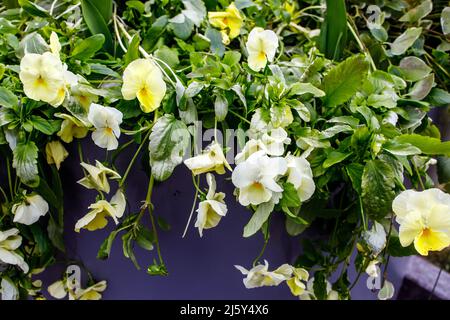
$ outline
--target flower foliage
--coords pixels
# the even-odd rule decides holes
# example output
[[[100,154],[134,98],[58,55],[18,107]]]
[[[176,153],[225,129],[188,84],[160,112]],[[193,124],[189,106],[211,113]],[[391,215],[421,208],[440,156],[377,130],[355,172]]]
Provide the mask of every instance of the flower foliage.
[[[79,183],[93,199],[73,227],[78,236],[112,225],[111,232],[99,247],[98,259],[108,259],[114,241],[121,241],[124,255],[140,268],[132,248],[137,244],[155,257],[145,268],[150,275],[167,275],[169,271],[159,245],[158,233],[170,229],[164,217],[152,203],[153,186],[170,178],[175,168],[183,163],[192,178],[195,197],[190,215],[186,211],[187,231],[194,213],[199,235],[220,231],[220,221],[233,218],[229,203],[233,201],[248,209],[250,218],[243,230],[243,238],[263,233],[264,244],[249,270],[235,266],[243,275],[246,289],[284,284],[299,299],[350,299],[355,279],[348,279],[349,268],[381,280],[378,298],[391,299],[395,292],[388,271],[389,256],[427,255],[450,246],[450,144],[429,113],[439,111],[448,117],[449,93],[450,10],[443,2],[419,1],[269,0],[204,1],[200,0],[125,1],[100,0],[34,1],[6,1],[0,8],[0,287],[1,299],[44,298],[44,291],[38,274],[67,254],[64,242],[64,213],[63,190],[59,171],[68,157],[80,157]],[[303,243],[297,258],[270,272],[263,251],[270,239],[271,219],[284,219],[286,232]],[[70,280],[66,273],[46,290],[54,298],[99,300],[107,287],[106,281],[97,281],[89,274],[88,284]],[[130,171],[139,169],[140,158],[149,183],[141,204],[127,202]],[[86,142],[106,151],[105,159],[91,159],[82,153]],[[235,188],[234,194],[225,195],[215,177],[227,176]],[[125,171],[115,164],[118,158],[127,159]],[[437,166],[438,178],[434,180],[429,171]],[[309,228],[318,235],[313,237],[302,233]],[[203,130],[211,130],[208,139],[202,139]],[[378,272],[381,264],[387,272]]]

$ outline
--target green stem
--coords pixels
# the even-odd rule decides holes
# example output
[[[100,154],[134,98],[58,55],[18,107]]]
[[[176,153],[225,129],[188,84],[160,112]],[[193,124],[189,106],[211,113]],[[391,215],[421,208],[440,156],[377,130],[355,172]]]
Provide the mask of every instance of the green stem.
[[[256,265],[260,259],[263,255],[266,249],[269,239],[268,235],[267,237],[265,237],[264,243],[262,248],[258,256],[254,259],[253,264],[253,266],[257,266]]]
[[[377,70],[377,68],[371,55],[369,51],[362,41],[361,40],[357,32],[353,26],[354,26],[354,23],[350,16],[348,16],[348,18],[347,25],[349,29],[354,37],[360,48],[366,56],[370,63],[373,70],[373,71]]]
[[[425,191],[425,187],[420,174],[416,165],[414,163],[413,167],[414,166],[415,173],[417,174],[418,180],[420,185],[423,191],[424,189]]]
[[[360,196],[359,198],[359,202],[361,215],[363,227],[366,232],[367,228],[365,216],[362,202],[362,198]]]
[[[252,123],[250,121],[237,113],[230,109],[229,110],[230,114],[231,113],[245,122],[247,122],[248,124]]]
[[[7,166],[8,186],[9,185],[11,199],[13,199],[14,195],[12,181],[11,173],[10,162],[9,157],[8,157],[6,162]]]
[[[184,238],[186,234],[195,209],[198,197],[199,192],[201,192],[203,193],[198,186],[199,181],[196,181],[194,175],[192,175],[193,183],[195,187],[196,191],[195,192],[194,199],[189,216],[185,229],[183,233],[182,238]],[[199,177],[196,179],[199,180]]]
[[[0,190],[4,197],[6,202],[8,202],[8,198],[3,188],[1,187],[0,186]]]
[[[149,129],[145,136],[132,158],[121,180],[119,184],[119,187],[122,187],[124,184],[127,178],[132,167],[144,145],[148,139],[151,133],[151,129]]]
[[[155,240],[155,244],[157,251],[158,258],[161,265],[164,265],[164,263],[161,252],[159,241],[158,234],[154,217],[153,212],[153,206],[151,202],[151,197],[154,183],[154,179],[153,174],[150,179],[149,188],[147,193],[146,202],[151,222],[152,228],[154,234]]]

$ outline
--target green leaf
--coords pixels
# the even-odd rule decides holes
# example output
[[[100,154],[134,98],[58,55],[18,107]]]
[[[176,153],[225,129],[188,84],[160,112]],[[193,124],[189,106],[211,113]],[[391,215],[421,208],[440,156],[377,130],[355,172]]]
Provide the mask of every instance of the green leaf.
[[[167,114],[160,118],[159,118],[153,127],[150,137],[149,147],[150,163],[152,174],[156,180],[162,181],[167,179],[171,174],[177,165],[182,162],[182,157],[189,142],[190,136],[186,126],[182,121],[176,120],[174,116],[170,114]]]
[[[131,40],[128,46],[126,54],[124,56],[124,67],[125,67],[131,62],[139,58],[139,52],[140,38],[138,34],[135,34]]]
[[[411,57],[406,57],[401,60],[399,66],[401,71],[404,79],[410,81],[414,82],[422,79],[429,75],[432,70],[424,61],[419,58],[414,56],[409,56]]]
[[[364,169],[364,165],[357,163],[350,163],[350,164],[346,166],[346,171],[351,181],[354,190],[360,195],[362,194],[362,177]]]
[[[378,220],[384,218],[391,210],[392,201],[395,196],[395,175],[391,166],[380,160],[369,160],[365,165],[362,177],[362,198],[365,212],[371,219]]]
[[[441,139],[415,134],[404,134],[395,138],[395,141],[401,143],[408,143],[420,149],[424,154],[433,155],[443,155],[450,156],[450,141],[441,142]]]
[[[318,46],[321,52],[329,59],[339,60],[345,48],[347,40],[347,12],[344,0],[326,0],[326,5],[327,9],[325,18],[321,28],[320,35],[318,42]]]
[[[154,55],[168,64],[171,68],[175,68],[180,62],[178,56],[178,52],[176,49],[170,48],[166,46],[162,46],[162,47],[155,51]]]
[[[434,83],[434,74],[429,75],[423,79],[415,83],[414,85],[408,93],[408,95],[412,98],[416,100],[421,100],[425,98],[430,92],[433,87]]]
[[[61,124],[61,120],[47,120],[39,116],[33,115],[29,118],[34,128],[39,131],[47,135],[51,135],[59,131]]]
[[[279,203],[281,207],[297,207],[301,205],[301,202],[297,191],[293,184],[288,182],[284,182],[286,183],[283,183],[283,190],[282,197]]]
[[[137,233],[136,238],[136,243],[142,248],[149,251],[154,249],[153,248],[153,242],[155,241],[153,232],[147,228],[143,226],[140,226]]]
[[[0,106],[7,108],[11,108],[18,105],[18,98],[9,90],[3,87],[0,87]]]
[[[47,10],[46,10],[40,6],[30,1],[26,0],[19,0],[18,2],[22,9],[32,16],[36,16],[44,18],[46,18],[50,17],[50,16]]]
[[[442,157],[442,156],[437,158],[437,170],[439,183],[444,184],[449,183],[450,181],[450,158],[448,157]]]
[[[270,201],[265,203],[260,204],[245,227],[244,228],[243,236],[245,237],[249,237],[253,235],[259,230],[260,230],[263,225],[267,220],[272,212],[274,208],[274,203]]]
[[[89,37],[79,42],[75,47],[72,52],[72,56],[73,58],[82,59],[80,60],[91,58],[96,52],[102,48],[105,41],[105,36],[102,34],[96,34],[94,35]]]
[[[299,82],[292,85],[289,91],[289,95],[300,95],[304,94],[309,93],[316,97],[320,97],[325,96],[325,92],[319,89],[310,83],[299,83]]]
[[[428,96],[428,98],[433,105],[438,106],[446,106],[450,104],[450,93],[445,90],[438,88],[433,88]]]
[[[169,20],[173,29],[175,36],[183,40],[187,39],[191,34],[194,28],[194,23],[184,15],[181,12],[180,14]]]
[[[53,218],[50,218],[48,224],[47,228],[48,236],[53,245],[60,250],[60,251],[65,252],[65,248],[63,234],[63,227],[58,224]],[[41,181],[43,180],[42,178]]]
[[[413,155],[422,153],[420,149],[408,143],[400,143],[396,141],[392,140],[394,141],[389,141],[383,145],[383,149],[394,155],[403,156]]]
[[[420,27],[412,27],[410,28],[409,28],[403,33],[398,37],[397,37],[391,45],[390,53],[393,55],[400,55],[406,52],[406,50],[410,48],[419,37],[420,36],[422,32],[422,28]]]
[[[225,51],[225,47],[223,43],[222,42],[222,37],[221,32],[217,30],[212,28],[208,28],[206,31],[205,35],[210,41],[211,52],[221,57],[223,55]]]
[[[12,166],[16,169],[16,173],[23,183],[32,187],[39,185],[38,166],[37,167],[38,148],[33,141],[26,142],[19,142],[13,152],[13,161]]]
[[[206,8],[204,2],[201,0],[182,0],[183,5],[184,3],[185,9],[181,11],[183,15],[194,23],[195,26],[199,27],[206,16]]]
[[[314,274],[314,282],[313,284],[314,294],[318,300],[326,300],[327,296],[327,290],[326,277],[324,272],[319,271]]]
[[[86,24],[93,35],[99,34],[103,34],[105,38],[104,47],[108,52],[113,52],[113,39],[111,34],[108,28],[107,23],[109,21],[108,16],[110,17],[112,15],[106,11],[110,9],[111,14],[112,12],[112,0],[102,0],[98,1],[90,0],[81,0],[82,13]]]
[[[158,226],[162,229],[161,230],[165,231],[169,231],[171,227],[167,221],[161,216],[160,215],[157,219]]]
[[[388,254],[389,254],[394,257],[402,257],[414,255],[417,255],[417,251],[415,249],[413,244],[407,247],[403,247],[400,242],[398,236],[395,236],[391,235],[388,242],[387,249]]]
[[[450,7],[445,7],[442,12],[441,14],[441,18],[440,20],[443,33],[446,36],[450,34]]]
[[[329,71],[327,75],[324,77],[323,84],[323,89],[327,95],[324,98],[324,102],[327,106],[331,107],[346,103],[361,87],[363,82],[366,78],[369,66],[363,55],[355,55],[340,63]]]
[[[399,21],[404,22],[408,22],[412,23],[416,22],[420,20],[426,16],[431,12],[433,8],[433,4],[431,0],[425,0],[417,6],[411,9],[399,19]]]
[[[344,153],[337,151],[333,150],[327,155],[327,159],[325,160],[323,164],[323,168],[328,168],[336,164],[341,162],[347,158],[352,154],[350,153]]]
[[[220,122],[221,121],[225,120],[226,117],[228,113],[228,100],[221,94],[217,94],[214,103],[214,107],[216,120]]]
[[[113,242],[116,237],[118,233],[118,230],[113,230],[108,236],[102,243],[97,254],[97,259],[104,260],[109,258],[111,249]]]

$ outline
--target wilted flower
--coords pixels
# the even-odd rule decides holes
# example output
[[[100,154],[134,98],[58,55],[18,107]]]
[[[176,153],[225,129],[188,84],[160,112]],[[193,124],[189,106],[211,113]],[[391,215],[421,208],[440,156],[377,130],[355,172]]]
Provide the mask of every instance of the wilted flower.
[[[296,268],[292,267],[292,278],[288,279],[286,282],[291,291],[291,293],[295,296],[299,296],[305,292],[306,286],[304,282],[308,280],[309,276],[309,274],[305,269],[301,268]]]
[[[73,141],[73,138],[77,138],[79,139],[84,138],[87,134],[89,130],[88,128],[88,124],[80,120],[73,116],[66,114],[58,114],[57,116],[64,119],[61,125],[61,129],[57,134],[65,143],[69,143]]]
[[[240,35],[240,30],[243,24],[244,17],[235,6],[233,1],[224,12],[208,12],[208,18],[211,25],[221,30],[222,37],[222,41],[225,45],[229,44],[230,40],[235,38]]]
[[[118,140],[116,139],[120,137],[120,127],[119,127],[122,122],[123,115],[120,111],[114,108],[101,106],[93,103],[90,107],[88,117],[88,119],[92,124],[95,128],[95,130],[92,134],[92,138],[95,144],[100,147],[109,150],[113,150],[117,148],[118,144]]]
[[[19,234],[19,230],[17,228],[13,228],[5,231],[0,231],[0,261],[7,264],[12,265],[16,265],[22,269],[24,273],[28,273],[29,269],[28,264],[23,260],[25,259],[14,250],[18,249],[22,243],[22,238]]]
[[[192,172],[195,176],[202,173],[214,171],[219,174],[225,174],[225,167],[231,171],[232,170],[225,157],[221,146],[215,141],[205,149],[203,153],[199,155],[185,160],[184,163]]]
[[[75,231],[79,233],[82,228],[92,231],[99,229],[103,229],[107,225],[108,221],[106,218],[109,217],[113,219],[116,224],[118,224],[118,218],[122,217],[126,206],[125,199],[122,192],[119,190],[113,197],[109,203],[105,200],[100,200],[93,204],[89,206],[90,211],[82,218],[78,220],[75,226]]]
[[[400,224],[399,235],[400,244],[405,247],[413,243],[417,251],[422,255],[428,255],[428,251],[440,251],[450,245],[450,195],[436,188],[418,192],[414,190],[408,190],[401,192],[394,200],[392,206],[394,212],[396,216],[396,221]]]
[[[208,192],[206,196],[206,200],[200,202],[197,212],[198,213],[197,218],[195,225],[198,229],[201,237],[203,234],[203,229],[207,229],[215,227],[219,222],[222,217],[226,215],[227,211],[227,207],[224,202],[225,194],[221,192],[216,193],[216,182],[214,177],[211,173],[207,173],[206,177],[209,188]]]
[[[242,274],[247,276],[243,280],[244,285],[248,289],[266,286],[277,286],[284,281],[288,280],[291,276],[293,271],[291,266],[287,264],[284,264],[272,272],[268,270],[268,263],[266,259],[264,265],[260,264],[248,270],[238,265],[234,265]]]
[[[46,153],[46,159],[48,164],[55,164],[55,165],[59,171],[60,167],[60,166],[63,161],[67,158],[68,154],[67,150],[64,147],[60,141],[55,140],[55,141],[48,142],[45,149]]]
[[[272,62],[274,59],[276,51],[278,47],[278,38],[276,34],[271,30],[265,30],[259,27],[253,28],[248,37],[248,42],[247,40],[246,46],[248,53],[248,63],[250,68],[255,71],[258,72],[266,66],[267,62]]]
[[[21,224],[30,225],[38,221],[40,217],[46,215],[49,209],[49,205],[43,198],[43,197],[37,194],[26,195],[24,194],[22,201],[13,205],[12,210],[13,215],[14,213],[14,222],[21,223]]]
[[[132,100],[137,97],[140,103],[142,111],[146,113],[156,110],[159,106],[166,92],[166,85],[160,70],[150,59],[136,59],[127,66],[123,74],[123,79],[122,94],[125,100]]]
[[[277,182],[278,177],[282,175],[286,172],[287,168],[286,160],[280,157],[270,158],[266,155],[264,151],[258,151],[250,156],[247,160],[237,165],[232,174],[232,182],[239,190],[239,202],[244,206],[251,204],[256,205],[270,201],[274,193],[280,193],[284,190]]]
[[[290,155],[286,156],[287,164],[287,182],[292,183],[297,191],[300,199],[302,202],[307,200],[311,198],[314,193],[315,189],[315,185],[312,172],[310,165],[308,161],[302,157],[298,157]]]
[[[81,165],[87,171],[88,175],[78,181],[78,183],[89,189],[95,189],[104,192],[109,193],[110,189],[110,186],[108,181],[108,177],[112,179],[120,179],[121,177],[117,172],[104,166],[100,161],[96,160],[95,166],[82,162]]]

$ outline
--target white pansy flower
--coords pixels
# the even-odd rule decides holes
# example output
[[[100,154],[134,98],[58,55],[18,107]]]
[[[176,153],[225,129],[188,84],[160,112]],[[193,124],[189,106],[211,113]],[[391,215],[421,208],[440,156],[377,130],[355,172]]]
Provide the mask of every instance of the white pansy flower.
[[[51,284],[47,289],[48,293],[53,297],[57,299],[63,299],[67,294],[67,288],[66,281],[60,280],[59,280]]]
[[[298,157],[290,155],[286,156],[287,164],[287,182],[292,183],[297,190],[299,197],[302,202],[310,199],[313,194],[315,190],[315,185],[312,172],[310,165],[308,161],[302,157]]]
[[[287,133],[282,127],[270,130],[270,133],[264,133],[261,138],[262,143],[265,145],[266,154],[274,156],[279,156],[283,155],[284,151],[284,145],[290,143],[291,141]]]
[[[254,205],[258,205],[262,203],[270,201],[275,193],[281,193],[283,190],[281,186],[277,183],[277,179],[286,172],[287,168],[286,160],[280,157],[270,158],[266,155],[264,151],[258,151],[250,156],[247,160],[237,165],[232,174],[232,182],[239,190],[239,201],[243,206]]]
[[[225,194],[221,192],[216,193],[216,182],[214,177],[211,173],[207,173],[206,177],[209,188],[208,192],[206,196],[206,200],[200,202],[199,206],[197,210],[197,219],[195,225],[198,229],[201,237],[203,234],[203,229],[207,229],[215,227],[219,222],[222,217],[226,215],[227,211],[227,207],[224,202]]]
[[[193,157],[185,160],[184,163],[192,172],[195,176],[202,173],[214,171],[219,174],[225,174],[225,168],[232,170],[225,157],[221,146],[215,141],[206,148],[202,154]]]
[[[116,139],[120,137],[120,125],[122,122],[123,115],[120,111],[114,108],[110,107],[106,107],[93,103],[92,103],[89,110],[88,119],[92,124],[95,128],[95,130],[92,134],[92,138],[95,144],[100,147],[109,150],[115,150],[118,146],[118,140]]]
[[[282,265],[277,269],[273,271],[269,271],[268,268],[269,266],[267,260],[264,260],[264,265],[258,265],[249,270],[246,269],[238,265],[234,265],[242,274],[247,276],[243,280],[244,286],[248,289],[266,286],[277,286],[284,281],[288,280],[292,275],[293,270],[291,266],[287,264]]]
[[[132,100],[136,98],[139,100],[142,111],[146,113],[154,111],[159,107],[166,92],[166,85],[160,70],[150,59],[136,59],[129,64],[124,71],[123,78],[122,94],[125,100]]]
[[[50,36],[50,40],[49,43],[50,49],[52,53],[59,57],[60,52],[62,47],[61,46],[58,36],[53,30]]]
[[[49,205],[43,198],[43,197],[37,194],[33,194],[28,196],[25,195],[23,200],[19,203],[14,204],[12,208],[12,212],[14,215],[14,222],[29,225],[33,224],[38,221],[40,217],[46,215],[49,209]]]
[[[273,62],[278,46],[278,38],[276,34],[271,30],[265,30],[259,27],[255,27],[250,32],[246,46],[248,53],[248,64],[251,69],[258,72],[266,66],[267,62]]]
[[[68,294],[69,300],[100,300],[102,297],[101,292],[105,291],[107,287],[107,281],[101,281],[85,289],[80,288],[76,285],[75,290],[69,289],[68,285],[67,280],[58,280],[48,287],[48,291],[51,296],[57,299],[64,299]]]
[[[103,280],[85,289],[83,289],[79,290],[74,298],[76,299],[74,300],[99,300],[103,297],[101,293],[106,290],[107,286],[107,282]]]
[[[375,278],[379,277],[380,275],[380,269],[377,265],[381,262],[377,260],[373,260],[369,262],[369,263],[365,270],[365,271],[370,277]]]
[[[120,179],[121,177],[117,172],[104,166],[100,161],[96,160],[95,162],[95,166],[82,162],[81,165],[87,172],[87,176],[79,180],[78,183],[85,187],[89,189],[96,189],[96,190],[108,193],[110,192],[110,186],[107,178],[114,179]]]
[[[21,268],[23,272],[28,273],[29,267],[22,256],[14,251],[21,246],[22,242],[22,238],[19,234],[19,230],[17,228],[13,228],[5,231],[0,231],[0,261],[6,264],[15,265]]]
[[[19,292],[17,288],[13,282],[8,278],[5,277],[1,279],[0,288],[0,296],[2,301],[18,300],[19,298]]]
[[[103,229],[107,225],[108,221],[106,218],[108,217],[112,218],[116,225],[118,222],[118,218],[122,217],[126,206],[126,202],[125,197],[120,188],[108,203],[106,200],[100,200],[95,203],[90,205],[89,208],[90,210],[85,216],[78,220],[75,226],[75,231],[79,233],[82,228],[92,231],[99,229]]]

